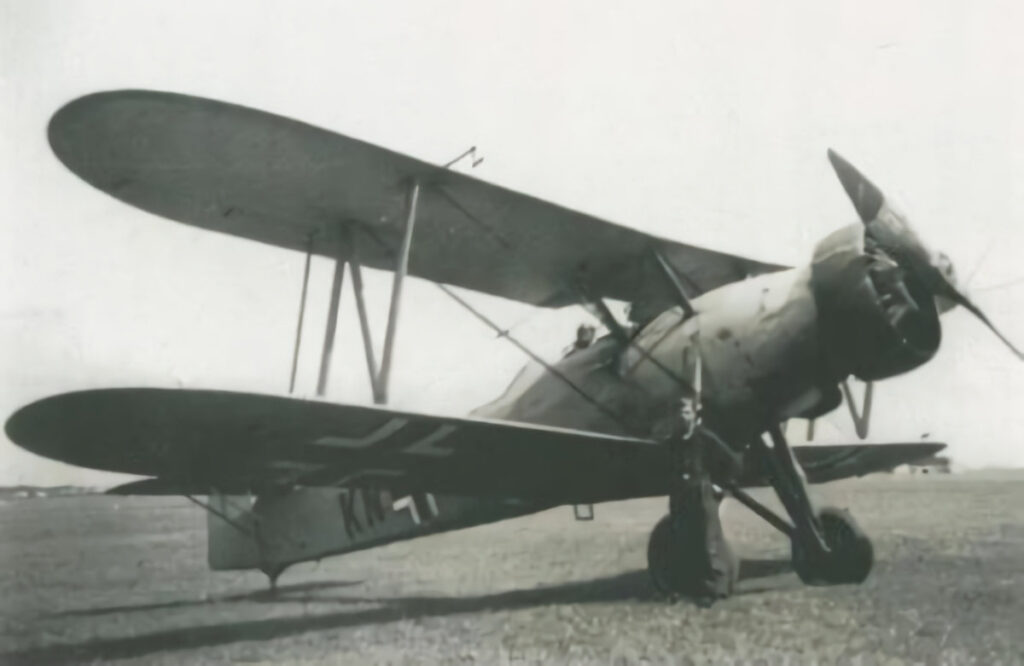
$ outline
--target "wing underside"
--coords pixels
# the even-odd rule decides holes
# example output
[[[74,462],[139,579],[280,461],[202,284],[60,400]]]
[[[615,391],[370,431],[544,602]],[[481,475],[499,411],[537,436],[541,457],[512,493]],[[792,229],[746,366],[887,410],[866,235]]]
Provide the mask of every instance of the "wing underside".
[[[655,249],[680,273],[692,297],[730,282],[783,267],[670,241],[601,220],[361,141],[261,111],[190,96],[148,91],[118,91],[90,95],[73,101],[56,113],[49,125],[49,140],[55,153],[69,169],[99,189],[134,206],[179,222],[295,250],[353,258],[366,265],[390,271],[404,228],[411,182],[421,183],[409,269],[411,275],[542,306],[556,307],[579,302],[581,293],[636,303],[638,311],[655,312],[676,302],[652,258]]]
[[[667,494],[669,461],[664,447],[655,441],[508,422],[420,415],[377,407],[345,405],[264,395],[209,391],[149,389],[109,389],[62,394],[25,406],[9,419],[5,428],[11,440],[35,453],[81,466],[153,477],[123,488],[128,494],[245,493],[294,486],[324,487],[359,486],[388,488],[400,493],[431,492],[467,496],[513,497],[552,503],[582,503]],[[819,482],[892,468],[899,464],[934,454],[943,444],[918,444],[813,446],[795,449],[810,481]],[[744,474],[743,485],[762,485],[766,478],[755,468]]]

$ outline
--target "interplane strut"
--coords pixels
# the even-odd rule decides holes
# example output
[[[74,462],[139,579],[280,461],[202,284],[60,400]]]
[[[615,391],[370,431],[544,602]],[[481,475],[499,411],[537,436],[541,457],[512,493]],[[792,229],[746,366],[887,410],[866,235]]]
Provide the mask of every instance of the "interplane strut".
[[[307,240],[307,248],[304,268],[299,310],[298,317],[289,386],[289,394],[294,392],[298,362],[303,328],[304,316],[308,290],[309,277],[311,264],[313,235],[310,235]]]
[[[420,191],[420,182],[414,181],[409,195],[408,212],[401,246],[394,275],[392,293],[381,364],[378,379],[379,395],[375,396],[375,401],[386,404],[388,384],[392,360],[393,348],[401,300],[403,282],[407,272],[412,239],[415,223]]]
[[[396,260],[389,311],[380,366],[378,367],[374,350],[363,290],[363,281],[359,259],[355,251],[356,245],[348,225],[343,222],[336,240],[336,253],[325,333],[318,376],[316,395],[321,398],[325,395],[329,379],[339,312],[340,299],[346,264],[351,274],[369,378],[375,404],[385,404],[391,367],[404,279],[408,272],[408,265],[420,191],[420,184],[414,180],[409,191],[407,214],[401,246]],[[289,391],[294,389],[307,292],[312,248],[311,237],[306,259]],[[346,246],[351,252],[351,257],[346,251]]]
[[[325,395],[329,376],[331,360],[336,332],[339,303],[346,261],[341,254],[340,245],[337,250],[329,304],[329,308],[316,393],[320,397]]]

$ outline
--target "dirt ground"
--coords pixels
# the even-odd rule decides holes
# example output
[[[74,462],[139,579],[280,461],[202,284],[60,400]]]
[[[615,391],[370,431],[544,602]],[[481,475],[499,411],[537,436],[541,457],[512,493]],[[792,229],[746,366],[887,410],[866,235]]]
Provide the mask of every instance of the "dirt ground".
[[[863,586],[805,587],[788,568],[788,542],[741,506],[727,502],[724,519],[743,562],[740,594],[708,608],[656,600],[648,582],[644,557],[649,531],[666,508],[663,499],[598,505],[594,522],[575,522],[567,507],[520,519],[412,541],[293,568],[283,575],[279,594],[272,598],[260,573],[209,573],[205,561],[205,517],[184,499],[92,497],[11,501],[0,507],[0,663],[257,663],[418,663],[485,664],[570,663],[701,663],[1024,664],[1024,473],[975,474],[918,478],[883,476],[816,487],[821,501],[851,508],[875,541],[877,564]]]

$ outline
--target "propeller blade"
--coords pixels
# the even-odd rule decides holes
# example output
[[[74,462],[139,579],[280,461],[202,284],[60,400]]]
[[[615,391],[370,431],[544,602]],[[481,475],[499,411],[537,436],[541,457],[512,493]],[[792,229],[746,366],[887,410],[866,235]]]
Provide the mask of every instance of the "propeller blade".
[[[852,202],[865,227],[865,238],[873,243],[874,247],[882,251],[904,268],[913,272],[934,286],[936,276],[931,274],[938,270],[939,257],[927,247],[904,216],[888,203],[882,191],[835,151],[828,149],[828,157],[840,181]]]
[[[1024,361],[1024,354],[1001,333],[978,306],[971,301],[966,295],[962,293],[953,285],[945,280],[945,288],[940,295],[950,299],[970,312],[986,325],[1019,359]]]
[[[827,152],[830,161],[841,183],[852,202],[862,222],[867,223],[875,219],[886,199],[880,189],[876,186],[840,155],[830,148]]]
[[[952,266],[944,255],[936,254],[929,250],[906,219],[888,204],[882,191],[835,151],[830,148],[827,154],[835,172],[865,226],[865,237],[873,242],[876,247],[888,255],[905,269],[916,274],[940,301],[944,298],[963,307],[972,313],[990,329],[1019,359],[1024,360],[1024,354],[1007,339],[992,323],[979,307],[957,288]]]

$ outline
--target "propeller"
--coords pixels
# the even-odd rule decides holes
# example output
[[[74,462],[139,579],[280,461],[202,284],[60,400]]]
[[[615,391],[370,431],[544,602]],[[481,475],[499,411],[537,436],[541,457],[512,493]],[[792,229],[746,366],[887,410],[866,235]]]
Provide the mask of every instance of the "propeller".
[[[978,306],[973,303],[957,285],[955,273],[951,262],[944,254],[932,252],[924,243],[903,215],[889,205],[882,191],[837,153],[829,148],[828,157],[839,179],[866,228],[865,242],[869,249],[878,249],[921,280],[939,300],[962,306],[983,322],[1019,359],[1024,360],[1024,354],[1001,333]]]

